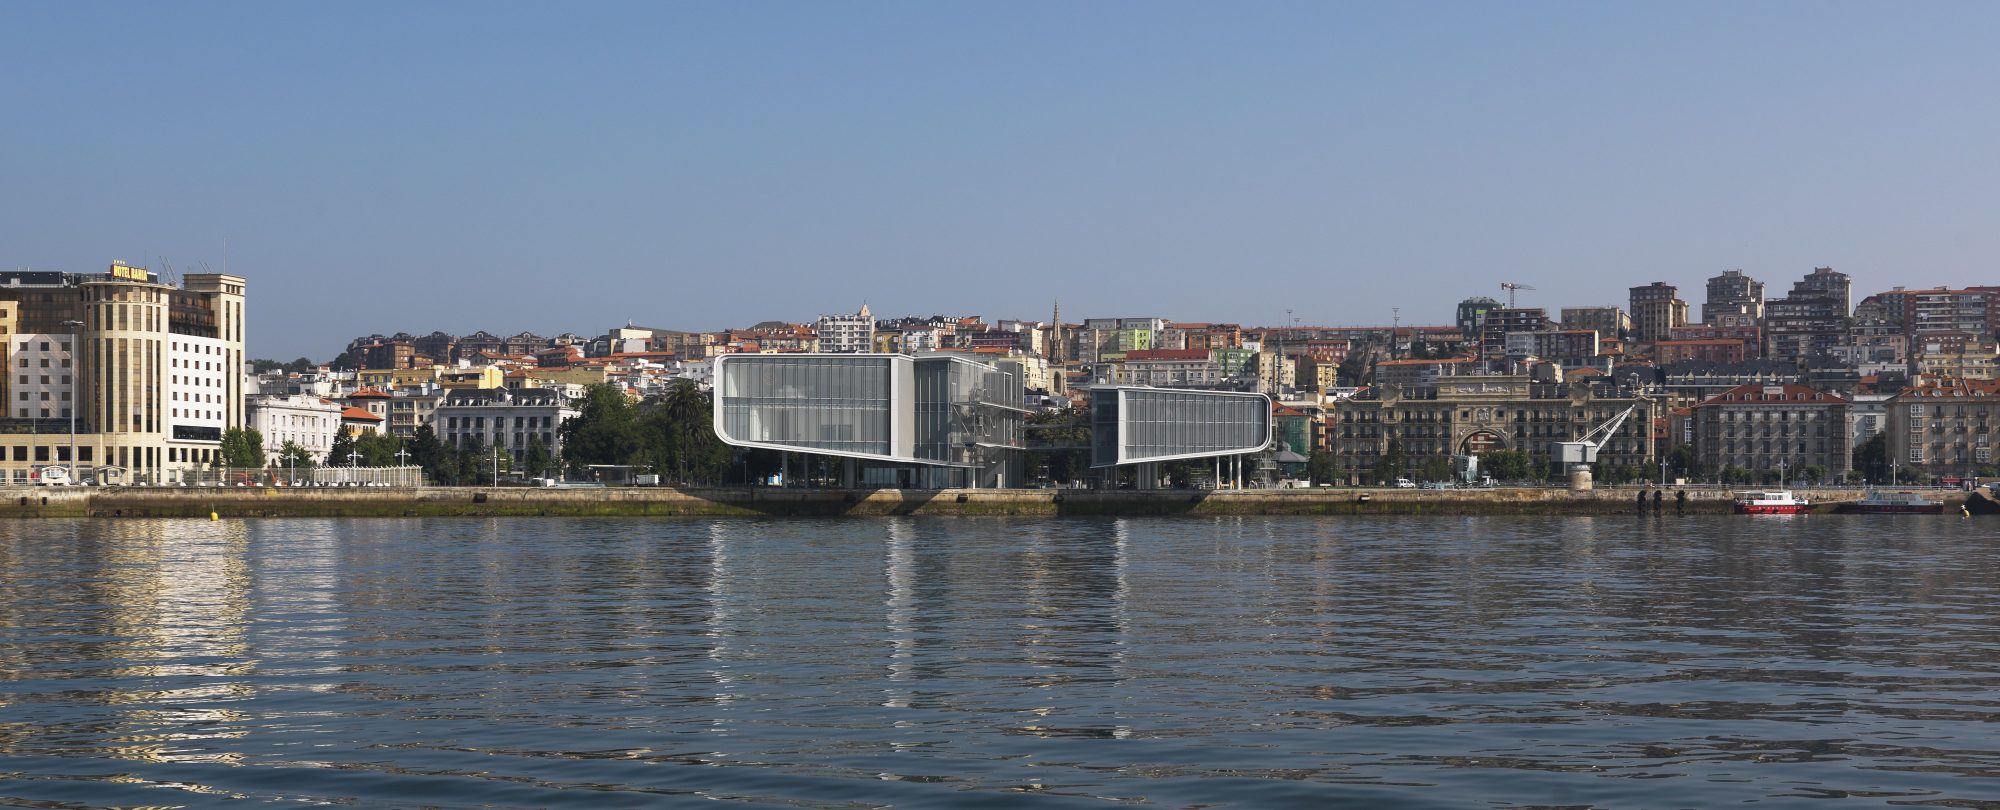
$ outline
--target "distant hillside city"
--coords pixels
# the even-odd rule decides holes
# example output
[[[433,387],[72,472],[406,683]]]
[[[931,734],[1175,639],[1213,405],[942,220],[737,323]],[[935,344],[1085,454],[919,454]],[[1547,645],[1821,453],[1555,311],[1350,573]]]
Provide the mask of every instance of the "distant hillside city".
[[[879,318],[869,310],[710,332],[624,324],[596,334],[376,334],[353,339],[332,362],[256,360],[244,341],[247,280],[224,273],[166,275],[116,261],[104,273],[0,272],[0,324],[12,372],[0,380],[0,481],[48,484],[47,474],[87,483],[176,483],[217,479],[220,469],[312,469],[317,483],[470,483],[644,474],[666,481],[809,482],[834,479],[848,461],[881,462],[882,469],[845,470],[856,480],[965,481],[977,485],[1117,485],[1144,459],[1139,485],[1284,485],[1562,481],[1559,444],[1592,441],[1590,471],[1599,483],[1893,482],[1958,484],[2000,475],[1993,453],[2000,287],[1890,289],[1853,302],[1849,276],[1825,267],[1801,275],[1780,298],[1739,269],[1709,278],[1698,314],[1672,284],[1634,285],[1625,305],[1533,307],[1538,290],[1516,282],[1458,302],[1454,323],[1353,326],[1247,325],[1150,317],[1063,318],[1057,304],[1046,321],[955,315]],[[1249,394],[1269,403],[1269,443],[1247,438],[1243,413],[1231,409],[1233,439],[1220,445],[1204,408],[1243,399],[1138,396],[1140,390]],[[821,361],[742,367],[768,378],[732,396],[714,392],[721,357],[916,358],[914,367]],[[854,438],[881,425],[811,415],[827,408],[866,410],[897,425],[923,419],[920,447]],[[763,439],[730,440],[718,421],[736,407]],[[864,391],[843,375],[890,381],[915,373],[913,386],[973,386],[914,393],[904,382]],[[1092,423],[1093,391],[1132,407]],[[789,479],[781,455],[756,448],[811,448]],[[1204,428],[1158,435],[1137,446],[1142,426]]]
[[[1473,455],[1507,478],[1557,480],[1552,444],[1585,434],[1630,407],[1636,415],[1605,442],[1597,466],[1598,481],[1947,481],[1999,475],[1987,426],[2000,399],[1995,373],[2000,287],[1892,289],[1853,302],[1850,278],[1829,268],[1815,268],[1779,297],[1767,297],[1765,283],[1737,269],[1709,278],[1698,310],[1665,281],[1631,287],[1626,305],[1531,306],[1539,292],[1528,284],[1502,283],[1498,297],[1474,296],[1457,303],[1455,323],[1354,326],[1248,325],[1142,317],[1064,319],[987,321],[977,316],[876,317],[870,310],[706,332],[625,324],[595,335],[394,334],[357,337],[327,366],[265,364],[256,384],[266,409],[286,397],[337,404],[342,427],[408,438],[427,425],[448,443],[486,430],[486,419],[519,419],[554,458],[563,456],[560,426],[589,385],[611,385],[636,402],[659,397],[679,380],[707,390],[714,358],[737,353],[952,354],[1019,364],[1025,402],[1044,412],[1083,406],[1090,388],[1110,385],[1262,392],[1272,398],[1281,464],[1263,466],[1275,474],[1354,484],[1406,478],[1450,480]],[[334,440],[316,434],[296,439],[322,463]],[[550,391],[532,404],[493,393]]]

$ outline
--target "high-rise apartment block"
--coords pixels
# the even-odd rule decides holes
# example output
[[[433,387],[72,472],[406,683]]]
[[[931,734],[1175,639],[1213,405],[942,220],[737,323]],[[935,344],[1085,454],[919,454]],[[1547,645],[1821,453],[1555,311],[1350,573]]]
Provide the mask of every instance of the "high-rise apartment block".
[[[1847,339],[1848,321],[1851,310],[1851,283],[1847,275],[1827,268],[1817,268],[1793,286],[1788,297],[1767,301],[1765,323],[1766,356],[1771,359],[1792,360],[1827,354]]]
[[[1687,320],[1688,304],[1678,297],[1678,288],[1660,281],[1649,285],[1630,288],[1630,311],[1634,327],[1633,339],[1648,342],[1667,338],[1673,328],[1684,325]]]
[[[1764,284],[1746,275],[1740,270],[1730,270],[1708,279],[1706,286],[1706,298],[1701,310],[1702,322],[1707,325],[1728,326],[1755,326],[1764,316]]]
[[[1632,327],[1632,321],[1625,311],[1615,306],[1600,306],[1596,307],[1567,307],[1560,310],[1562,327],[1569,330],[1589,329],[1596,332],[1600,340],[1615,340],[1624,338]]]
[[[161,481],[214,462],[224,430],[244,426],[244,279],[223,273],[188,274],[177,288],[145,269],[114,262],[107,273],[0,272],[0,337],[4,337],[7,374],[0,381],[0,398],[6,405],[0,442],[0,475],[12,483],[28,483],[42,466],[75,464],[87,478],[118,482]]]
[[[1502,308],[1499,302],[1489,297],[1479,296],[1465,299],[1458,304],[1455,323],[1462,337],[1467,341],[1477,341],[1482,338],[1485,322],[1489,313]]]
[[[873,351],[875,330],[873,317],[865,302],[857,313],[852,315],[823,315],[818,320],[816,329],[819,351],[829,353],[864,353]]]

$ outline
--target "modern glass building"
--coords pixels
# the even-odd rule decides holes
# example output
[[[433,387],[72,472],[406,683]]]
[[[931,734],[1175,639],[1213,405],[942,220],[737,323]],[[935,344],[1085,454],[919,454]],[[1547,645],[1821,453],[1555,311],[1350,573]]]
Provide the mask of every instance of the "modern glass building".
[[[1260,453],[1269,447],[1272,434],[1272,402],[1265,394],[1118,386],[1092,388],[1093,467],[1101,467]]]
[[[1019,482],[1022,463],[1023,385],[1019,363],[983,362],[956,356],[918,357],[896,354],[727,354],[715,359],[714,425],[718,436],[730,445],[847,458],[846,481],[878,486],[930,488],[1011,486]]]

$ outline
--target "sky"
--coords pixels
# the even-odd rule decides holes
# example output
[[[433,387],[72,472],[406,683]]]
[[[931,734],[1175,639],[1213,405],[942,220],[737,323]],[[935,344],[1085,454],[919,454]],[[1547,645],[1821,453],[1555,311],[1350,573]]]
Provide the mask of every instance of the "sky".
[[[1704,278],[1742,268],[1776,296],[1817,265],[1852,274],[1857,296],[1891,287],[2000,283],[1993,189],[2000,188],[2000,106],[1992,103],[2000,4],[1792,2],[1183,2],[99,3],[0,2],[0,268],[100,272],[114,259],[174,271],[228,270],[249,279],[249,355],[330,360],[353,336],[401,331],[595,333],[623,324],[704,330],[854,311],[865,301],[877,316],[946,314],[1028,319],[1140,316],[1263,324],[1450,323],[1456,301],[1520,282],[1522,306],[1622,305],[1629,286],[1667,280],[1698,309]]]

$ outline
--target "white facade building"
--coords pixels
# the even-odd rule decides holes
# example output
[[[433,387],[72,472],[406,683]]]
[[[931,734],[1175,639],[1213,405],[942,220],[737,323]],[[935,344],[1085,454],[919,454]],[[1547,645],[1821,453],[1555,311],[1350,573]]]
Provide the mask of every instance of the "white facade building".
[[[315,464],[324,464],[340,426],[342,406],[321,398],[307,395],[253,396],[248,405],[249,426],[261,434],[267,463],[277,464],[285,442],[293,442],[311,454]]]
[[[168,396],[169,448],[205,446],[220,439],[224,430],[230,425],[228,397],[233,389],[227,381],[239,371],[229,359],[228,345],[219,339],[187,335],[169,335],[168,344],[167,392]]]
[[[15,400],[9,407],[13,417],[25,419],[66,419],[72,417],[73,379],[74,370],[70,345],[71,337],[66,334],[23,334],[14,336],[9,366],[15,378]]]
[[[873,351],[874,331],[874,320],[868,306],[864,303],[856,315],[822,315],[818,320],[816,329],[819,351],[825,353],[864,353]]]
[[[517,460],[523,458],[532,443],[538,440],[553,458],[560,458],[563,422],[579,413],[560,392],[546,389],[524,389],[513,391],[502,389],[452,390],[434,412],[432,423],[440,441],[456,448],[476,440],[484,448],[498,447],[512,453]]]

